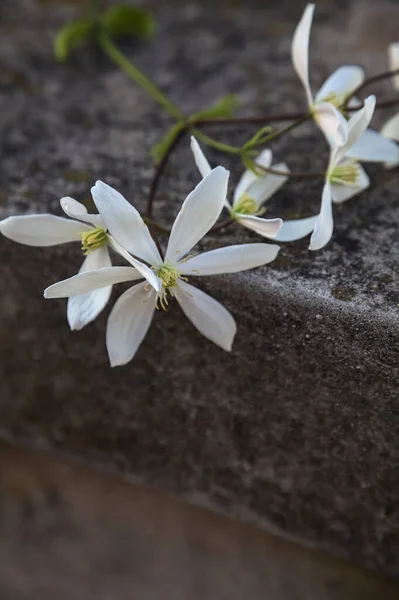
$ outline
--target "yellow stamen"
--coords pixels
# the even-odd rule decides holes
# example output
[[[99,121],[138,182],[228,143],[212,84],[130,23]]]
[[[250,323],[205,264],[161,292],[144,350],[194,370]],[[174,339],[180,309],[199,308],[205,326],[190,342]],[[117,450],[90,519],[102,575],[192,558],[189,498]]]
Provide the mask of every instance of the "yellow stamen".
[[[234,205],[233,209],[233,213],[235,214],[254,215],[258,210],[257,204],[254,198],[250,197],[248,193],[244,193],[240,198],[238,202]]]
[[[329,175],[329,179],[331,183],[339,184],[344,185],[350,185],[354,186],[357,182],[360,175],[359,167],[360,167],[359,163],[355,159],[350,161],[346,161],[344,164],[336,166]]]
[[[82,245],[82,251],[84,255],[86,255],[95,250],[106,245],[108,242],[108,236],[105,228],[100,227],[96,227],[89,231],[81,233]]]

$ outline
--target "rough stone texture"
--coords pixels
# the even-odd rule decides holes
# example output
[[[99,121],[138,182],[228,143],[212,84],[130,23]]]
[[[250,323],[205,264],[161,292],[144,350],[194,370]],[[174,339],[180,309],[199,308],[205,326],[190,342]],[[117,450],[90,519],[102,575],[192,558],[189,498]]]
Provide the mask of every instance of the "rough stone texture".
[[[235,314],[239,329],[232,354],[226,354],[201,337],[174,306],[167,314],[158,314],[134,362],[124,368],[109,370],[104,345],[106,313],[82,332],[70,334],[65,321],[65,301],[44,302],[42,292],[47,285],[73,273],[81,261],[78,248],[30,249],[1,238],[1,385],[0,418],[2,434],[40,447],[61,449],[90,463],[105,465],[135,481],[170,490],[195,503],[205,505],[368,565],[398,574],[398,443],[399,251],[398,236],[399,202],[397,173],[371,168],[373,189],[336,210],[334,239],[324,251],[310,255],[305,241],[284,247],[275,264],[253,272],[201,280],[200,286],[224,303]],[[50,40],[58,27],[75,13],[76,6],[21,0],[1,3],[0,9],[2,160],[1,216],[29,212],[59,212],[58,199],[65,194],[87,200],[91,183],[100,176],[143,208],[153,168],[145,153],[165,128],[169,121],[128,79],[94,52],[84,50],[68,67],[53,63]],[[305,98],[290,64],[290,37],[303,7],[293,2],[164,2],[154,0],[145,4],[153,8],[160,24],[153,43],[124,45],[126,52],[190,113],[230,91],[241,97],[243,114],[299,110]],[[397,37],[399,20],[396,2],[351,1],[320,3],[312,38],[311,76],[315,88],[333,68],[347,62],[363,64],[371,73],[385,69],[385,43]],[[180,202],[198,179],[186,142],[176,155],[158,197],[156,216],[169,223]],[[309,125],[274,147],[277,156],[298,169],[323,169],[323,142],[317,131]],[[320,182],[297,182],[288,184],[271,202],[270,215],[313,214],[320,202]],[[207,247],[258,239],[245,230],[232,228],[204,243]],[[249,130],[213,130],[220,138],[233,141],[248,138]],[[240,167],[223,158],[236,181]]]
[[[387,577],[360,569],[315,550],[308,550],[254,527],[242,524],[204,509],[191,506],[165,493],[130,485],[80,466],[64,463],[31,450],[16,448],[2,442],[0,448],[0,594],[3,600],[129,600],[133,597],[142,600],[241,600],[245,598],[283,600],[398,600],[399,583]]]

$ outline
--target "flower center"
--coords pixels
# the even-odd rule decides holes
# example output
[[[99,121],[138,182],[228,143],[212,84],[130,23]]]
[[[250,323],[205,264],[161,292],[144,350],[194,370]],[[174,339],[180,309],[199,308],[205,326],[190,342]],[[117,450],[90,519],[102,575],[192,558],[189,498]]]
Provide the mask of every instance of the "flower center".
[[[233,213],[243,214],[248,215],[254,215],[258,209],[256,201],[245,192],[240,198],[237,204],[233,208]]]
[[[82,251],[84,255],[86,255],[95,250],[106,245],[108,242],[108,237],[106,229],[101,227],[96,227],[89,231],[81,233],[82,245]]]
[[[338,109],[339,109],[342,104],[341,100],[335,92],[332,92],[318,102],[326,102],[331,104]]]
[[[173,289],[176,285],[179,279],[184,279],[181,274],[176,265],[172,264],[165,263],[160,267],[156,270],[156,275],[161,279],[162,283],[162,290],[158,294],[158,298],[160,307],[164,310],[166,310],[168,303],[167,297],[168,293],[173,297]]]
[[[355,185],[360,175],[359,170],[359,163],[355,160],[351,161],[348,161],[344,164],[336,166],[329,175],[329,179],[331,183],[339,184],[344,185]]]

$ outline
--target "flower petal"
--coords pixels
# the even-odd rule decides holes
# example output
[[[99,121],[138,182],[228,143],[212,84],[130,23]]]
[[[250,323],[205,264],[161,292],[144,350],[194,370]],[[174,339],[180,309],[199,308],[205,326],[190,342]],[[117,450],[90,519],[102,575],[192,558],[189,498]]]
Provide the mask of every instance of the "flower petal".
[[[389,68],[391,71],[399,69],[399,42],[389,44],[388,51],[388,56]],[[393,79],[393,85],[396,90],[399,90],[399,75],[396,75]]]
[[[40,214],[38,215],[29,215],[9,217],[0,222],[0,232],[6,237],[16,242],[30,246],[45,247],[80,240],[82,232],[90,231],[93,227],[72,220],[48,214]]]
[[[259,180],[263,180],[266,176],[266,172],[263,176],[259,176],[250,169],[246,169],[239,180],[235,189],[233,200],[233,206],[237,204],[245,193],[248,192],[249,187],[253,184]],[[260,165],[267,168],[271,166],[272,160],[272,153],[270,149],[265,149],[256,157],[255,162]]]
[[[212,169],[201,148],[198,142],[194,136],[191,136],[190,144],[194,157],[195,162],[198,169],[200,173],[203,178],[207,176],[211,171]]]
[[[248,195],[255,200],[258,208],[259,208],[281,188],[287,180],[289,176],[282,176],[271,173],[265,173],[263,177],[258,177],[249,187],[247,191]],[[288,173],[289,169],[285,163],[280,163],[272,166],[273,168],[279,171]]]
[[[138,348],[146,334],[152,319],[156,304],[157,293],[152,289],[148,290],[145,283],[141,283],[132,287],[120,296],[116,302],[110,314],[107,325],[106,338],[107,348],[111,366],[120,366],[129,362],[134,356]]]
[[[94,225],[95,227],[99,227],[104,226],[103,222],[100,216],[95,214],[93,215],[88,214],[88,212],[85,206],[71,197],[64,197],[60,199],[60,204],[63,210],[69,217]]]
[[[351,156],[351,150],[355,144],[366,130],[373,116],[375,107],[375,96],[369,96],[364,102],[364,106],[351,117],[347,123],[348,129],[348,133],[347,140],[344,145],[333,148],[330,160],[330,166],[336,165],[347,156]]]
[[[104,267],[96,270],[81,272],[74,276],[56,283],[48,287],[44,292],[44,297],[47,299],[68,297],[83,294],[108,286],[118,283],[140,279],[142,278],[141,274],[132,267]]]
[[[316,102],[322,102],[332,95],[336,95],[341,103],[359,86],[364,82],[364,72],[361,67],[353,65],[346,65],[339,68],[331,74],[318,91],[315,98]]]
[[[105,307],[110,297],[112,290],[112,284],[84,294],[76,295],[68,299],[67,308],[67,317],[71,330],[80,330],[87,324],[95,319]],[[98,269],[111,267],[111,262],[107,247],[101,247],[88,254],[85,259],[80,269],[79,273],[84,273],[90,271],[94,271]]]
[[[297,26],[293,37],[291,49],[292,60],[295,70],[305,89],[307,100],[309,107],[312,105],[313,101],[309,83],[309,45],[310,33],[315,5],[313,4],[308,4],[305,9],[302,17]]]
[[[313,216],[305,218],[292,220],[284,220],[283,225],[280,231],[276,237],[276,241],[283,242],[289,242],[298,240],[303,238],[310,234],[314,229],[315,224],[319,216]]]
[[[91,190],[94,201],[101,216],[109,231],[118,243],[128,251],[152,265],[160,264],[161,260],[158,250],[145,223],[136,209],[118,192],[110,186],[98,180]]]
[[[347,152],[346,156],[354,158],[360,161],[381,162],[395,163],[399,161],[399,147],[397,143],[385,136],[386,135],[370,129],[368,129],[362,133],[358,139]]]
[[[281,229],[283,225],[283,221],[279,218],[273,219],[266,219],[261,217],[257,217],[252,215],[236,215],[237,222],[241,225],[250,229],[260,235],[267,238],[275,239]]]
[[[231,351],[233,341],[236,331],[236,324],[230,312],[220,303],[199,289],[180,280],[177,293],[175,293],[176,298],[179,303],[181,308],[186,316],[200,332],[204,336],[222,348],[227,351]]]
[[[314,118],[330,144],[334,146],[342,146],[347,142],[348,132],[348,124],[341,112],[330,103],[326,102],[319,102],[314,108]]]
[[[189,195],[184,202],[174,222],[170,236],[165,258],[165,262],[176,261],[181,260],[189,251],[209,230],[213,225],[219,216],[224,204],[226,197],[229,171],[220,166],[210,172],[196,187]]]
[[[115,240],[110,236],[108,236],[108,241],[109,245],[137,270],[141,275],[142,277],[146,279],[151,286],[158,292],[161,290],[162,284],[161,280],[156,275],[153,269],[149,268],[148,266],[132,256]]]
[[[388,138],[390,138],[399,142],[399,113],[388,120],[384,125],[381,130],[381,134]],[[384,166],[387,168],[393,168],[399,165],[399,157],[395,160],[386,162]]]
[[[326,182],[323,189],[322,198],[321,209],[316,221],[313,233],[310,240],[309,250],[317,250],[323,248],[330,240],[332,235],[333,229],[332,198],[332,192],[330,182]]]
[[[192,258],[181,264],[180,270],[183,275],[192,275],[197,276],[222,274],[239,272],[261,266],[271,262],[275,259],[280,249],[278,245],[259,243],[247,244],[235,245],[221,248],[200,254]]]
[[[370,183],[369,177],[363,168],[359,165],[358,169],[359,173],[359,176],[356,182],[356,184],[351,186],[332,183],[331,185],[332,193],[332,199],[334,203],[338,204],[342,203],[356,195],[360,193],[369,187]]]

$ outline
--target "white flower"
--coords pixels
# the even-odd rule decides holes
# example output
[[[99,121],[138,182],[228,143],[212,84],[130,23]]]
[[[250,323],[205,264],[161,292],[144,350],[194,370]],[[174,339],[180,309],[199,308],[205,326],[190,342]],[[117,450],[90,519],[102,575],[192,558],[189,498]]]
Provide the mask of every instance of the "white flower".
[[[22,244],[39,247],[46,247],[71,242],[79,242],[85,258],[78,273],[90,272],[97,269],[111,267],[111,262],[108,250],[109,245],[121,254],[125,254],[124,250],[108,235],[106,227],[100,215],[96,214],[88,214],[86,207],[72,198],[64,197],[60,202],[62,209],[71,219],[64,218],[49,214],[28,215],[9,217],[0,222],[0,232],[9,239]],[[93,291],[81,294],[69,299],[67,307],[67,319],[72,330],[79,330],[96,318],[106,305],[111,295],[112,285],[106,285]]]
[[[270,263],[279,251],[279,246],[267,244],[252,244],[232,246],[210,251],[194,256],[188,254],[193,247],[211,228],[219,216],[225,202],[229,172],[218,166],[204,178],[185,200],[173,226],[164,259],[160,255],[146,227],[135,209],[114,190],[99,181],[92,190],[93,197],[108,229],[114,239],[150,265],[156,281],[141,283],[132,287],[119,298],[111,312],[107,326],[107,348],[112,366],[123,365],[133,358],[149,327],[155,308],[167,306],[169,296],[175,297],[187,317],[203,335],[225,350],[230,351],[236,330],[236,324],[230,313],[218,302],[186,281],[186,276],[198,276],[237,272]],[[108,267],[80,274],[45,289],[45,298],[69,297],[78,294],[85,293],[120,282],[137,279],[137,271],[129,267]]]
[[[232,206],[225,198],[225,207],[237,222],[264,237],[274,239],[280,230],[283,223],[280,218],[272,219],[266,219],[259,216],[263,211],[262,206],[286,181],[288,177],[271,174],[257,175],[248,168],[243,174],[235,189]],[[210,173],[211,168],[196,139],[191,136],[191,147],[197,167],[203,177]],[[272,160],[272,152],[267,148],[256,158],[256,163],[267,168],[271,166]],[[288,171],[287,167],[283,162],[274,166],[276,170]]]
[[[308,3],[294,34],[292,45],[292,60],[297,74],[304,86],[310,111],[331,146],[346,144],[348,134],[346,121],[339,108],[343,106],[346,100],[364,82],[364,72],[359,66],[349,65],[340,67],[327,79],[313,98],[309,82],[308,66],[309,62],[308,57],[310,33],[315,5]],[[363,162],[394,162],[399,159],[399,151],[397,145],[393,142],[374,130],[368,129],[357,140],[347,152],[347,157]],[[349,106],[360,104],[353,98]]]
[[[369,178],[359,162],[352,158],[348,158],[350,149],[363,134],[372,118],[375,106],[375,96],[370,96],[365,100],[363,108],[356,112],[348,121],[348,138],[345,145],[332,147],[324,185],[320,212],[318,216],[284,222],[282,229],[276,239],[280,241],[293,241],[304,237],[313,231],[310,242],[309,250],[317,250],[323,248],[331,238],[333,230],[332,202],[337,203],[342,203],[365,189],[369,186]]]
[[[395,42],[390,44],[388,48],[388,58],[389,70],[394,71],[399,70],[399,42]],[[399,91],[399,75],[396,75],[393,79],[393,84],[395,89]]]

